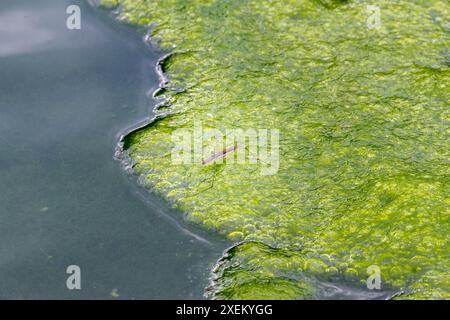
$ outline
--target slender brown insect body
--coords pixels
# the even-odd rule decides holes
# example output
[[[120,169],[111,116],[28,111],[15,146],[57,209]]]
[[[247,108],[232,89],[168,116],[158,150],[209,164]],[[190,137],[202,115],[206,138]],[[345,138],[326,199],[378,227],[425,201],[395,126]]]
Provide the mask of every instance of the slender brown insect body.
[[[237,148],[237,146],[232,146],[222,150],[222,151],[217,153],[202,161],[202,164],[205,165],[209,163],[218,159],[223,158],[229,154],[229,153],[234,152]]]

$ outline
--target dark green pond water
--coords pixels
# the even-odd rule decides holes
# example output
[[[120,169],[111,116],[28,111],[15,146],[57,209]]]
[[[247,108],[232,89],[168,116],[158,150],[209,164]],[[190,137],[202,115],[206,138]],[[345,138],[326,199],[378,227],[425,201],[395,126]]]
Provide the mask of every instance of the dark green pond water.
[[[139,34],[117,23],[104,12],[97,11],[84,1],[44,1],[2,0],[0,5],[0,298],[108,298],[114,296],[121,298],[201,298],[212,266],[221,254],[225,243],[198,234],[199,230],[178,220],[168,205],[139,188],[133,178],[124,173],[119,162],[113,159],[114,149],[120,135],[126,128],[151,115],[152,102],[146,94],[158,87],[158,80],[153,67],[161,53],[144,45]],[[77,3],[81,8],[81,30],[67,30],[66,25],[66,7]],[[67,290],[66,285],[66,267],[77,264],[81,269],[81,290]]]

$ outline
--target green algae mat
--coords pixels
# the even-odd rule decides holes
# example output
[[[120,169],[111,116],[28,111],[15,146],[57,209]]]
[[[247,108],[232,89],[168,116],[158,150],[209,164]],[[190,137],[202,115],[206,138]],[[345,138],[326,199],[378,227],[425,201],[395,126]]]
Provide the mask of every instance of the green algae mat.
[[[185,214],[188,220],[223,235],[236,243],[223,257],[212,272],[211,286],[205,290],[211,298],[244,299],[310,299],[326,297],[330,290],[378,290],[391,292],[396,299],[450,299],[449,133],[450,33],[450,6],[447,0],[377,1],[286,0],[120,0],[103,2],[105,6],[116,7],[121,19],[132,24],[151,28],[151,36],[168,55],[159,65],[167,78],[155,95],[160,102],[154,122],[125,136],[122,147],[132,160],[134,171],[145,185],[164,197]],[[265,162],[229,162],[235,150],[206,162],[178,163],[173,161],[174,136],[180,129],[189,130],[200,123],[203,129],[223,132],[229,128],[278,130],[277,150],[280,160],[269,174],[262,174]]]

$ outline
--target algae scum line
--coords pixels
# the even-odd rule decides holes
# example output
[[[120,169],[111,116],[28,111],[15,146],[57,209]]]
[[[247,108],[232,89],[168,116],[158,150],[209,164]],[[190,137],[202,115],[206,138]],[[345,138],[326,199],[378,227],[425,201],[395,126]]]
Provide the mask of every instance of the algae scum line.
[[[158,64],[168,77],[154,95],[158,103],[153,121],[147,122],[123,137],[119,152],[142,184],[183,212],[188,221],[228,238],[236,244],[224,253],[214,269],[207,295],[213,298],[242,299],[276,298],[281,299],[349,298],[441,299],[450,297],[448,137],[450,9],[447,1],[335,1],[331,0],[289,1],[177,1],[111,0],[101,1],[104,7],[113,8],[119,19],[135,26],[151,28],[150,36],[168,55]],[[243,131],[244,140],[232,140]]]
[[[113,156],[119,132],[149,115],[151,103],[145,92],[158,88],[159,81],[153,69],[162,54],[157,50],[144,45],[141,36],[133,29],[119,24],[106,14],[94,8],[85,1],[27,1],[16,0],[0,2],[0,143],[2,150],[0,157],[0,299],[86,299],[203,298],[210,271],[227,244],[205,235],[191,226],[188,231],[178,212],[161,200],[138,187],[134,179],[125,173]],[[82,21],[80,30],[66,29],[66,10],[69,5],[79,5]],[[78,266],[81,271],[81,289],[68,289],[69,266]]]

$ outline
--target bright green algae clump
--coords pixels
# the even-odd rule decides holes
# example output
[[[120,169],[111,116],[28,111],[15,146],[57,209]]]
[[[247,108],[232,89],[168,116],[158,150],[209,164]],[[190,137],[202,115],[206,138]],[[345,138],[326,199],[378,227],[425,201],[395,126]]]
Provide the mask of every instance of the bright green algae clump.
[[[151,33],[164,49],[175,53],[162,64],[170,79],[161,97],[166,103],[157,112],[170,115],[127,137],[126,146],[138,172],[149,186],[169,199],[193,221],[237,241],[247,241],[228,253],[228,260],[217,266],[211,292],[216,298],[312,298],[320,296],[318,282],[351,283],[365,287],[368,266],[380,266],[383,287],[400,288],[405,292],[400,298],[450,298],[448,127],[450,43],[450,8],[447,1],[358,1],[306,0],[302,1],[222,0],[120,0],[122,18],[136,25],[157,24]],[[258,166],[222,164],[206,165],[174,165],[171,160],[172,141],[171,133],[180,128],[192,128],[195,120],[210,128],[275,128],[280,130],[280,168],[276,175],[261,175]],[[366,25],[368,5],[378,5],[381,10],[381,28],[371,30]]]

